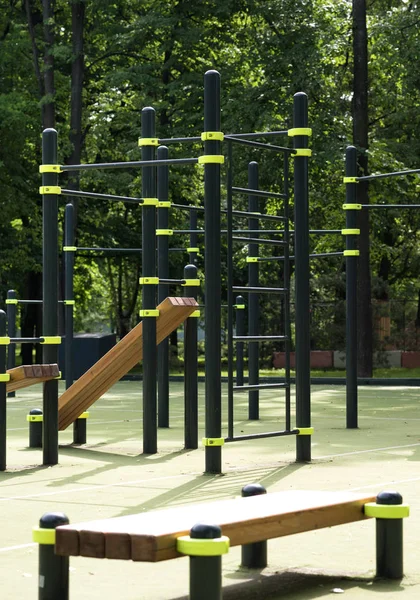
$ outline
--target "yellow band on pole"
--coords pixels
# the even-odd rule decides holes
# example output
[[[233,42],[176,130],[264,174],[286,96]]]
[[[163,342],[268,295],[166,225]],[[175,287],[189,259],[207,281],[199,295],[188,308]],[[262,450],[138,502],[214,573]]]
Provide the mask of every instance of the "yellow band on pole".
[[[158,309],[143,309],[139,311],[139,315],[142,317],[158,317],[159,315],[160,314]]]
[[[343,204],[342,206],[343,210],[360,210],[362,209],[362,205],[357,203],[353,204]]]
[[[140,285],[158,285],[159,283],[159,278],[157,277],[140,277],[139,280]]]
[[[6,383],[10,381],[10,374],[6,373],[2,373],[4,374],[0,374],[0,382]]]
[[[299,136],[301,135],[312,136],[312,129],[310,128],[290,128],[287,133],[289,137]]]
[[[383,519],[400,519],[408,517],[410,512],[409,509],[409,505],[405,504],[393,505],[386,505],[378,504],[373,502],[371,503],[366,503],[364,506],[364,512],[366,516],[371,517]]]
[[[44,545],[55,545],[56,533],[55,529],[45,529],[37,527],[33,527],[32,536],[33,542]]]
[[[5,303],[8,304],[13,305],[17,305],[18,303],[18,299],[6,299]]]
[[[170,229],[156,229],[156,236],[172,236],[174,232]]]
[[[182,284],[181,285],[185,287],[186,286],[192,286],[196,287],[200,286],[200,280],[198,279],[184,279]]]
[[[138,141],[138,145],[139,147],[146,146],[157,146],[159,145],[159,141],[158,138],[139,138]]]
[[[171,208],[172,203],[170,202],[172,201],[159,201],[158,204],[158,208]]]
[[[28,414],[25,419],[29,422],[42,422],[43,420],[43,415],[32,415]]]
[[[303,148],[301,149],[294,149],[294,154],[293,152],[292,157],[311,157],[312,155],[312,150],[307,148]]]
[[[350,176],[352,177],[344,177],[343,179],[343,183],[347,184],[348,183],[358,183],[358,178],[354,176]]]
[[[297,435],[299,436],[302,435],[312,435],[314,432],[314,428],[312,427],[297,427],[298,431]]]
[[[220,556],[229,552],[230,542],[229,538],[225,536],[222,536],[218,538],[208,539],[200,539],[192,538],[189,536],[180,536],[177,540],[177,551],[184,555],[195,556]]]
[[[61,187],[59,186],[41,186],[39,189],[39,193],[43,195],[54,195],[52,194],[60,195],[61,193]]]
[[[52,345],[57,345],[61,344],[61,337],[59,336],[40,336],[44,339],[42,340],[44,341],[40,342],[41,344]]]
[[[259,259],[258,257],[246,257],[246,262],[249,263],[257,263]]]
[[[352,256],[356,257],[360,255],[360,254],[359,250],[346,250],[343,252],[343,256]]]
[[[223,155],[204,155],[198,157],[198,164],[202,165],[209,164],[224,164],[225,158]]]
[[[224,439],[225,438],[208,438],[204,437],[203,439],[202,437],[202,444],[205,446],[223,446],[225,442]]]
[[[141,199],[140,200],[140,205],[143,206],[153,206],[158,207],[159,203],[159,200],[156,198],[143,198]]]
[[[60,165],[51,165],[45,164],[39,166],[39,173],[60,173],[62,172],[61,167]]]
[[[223,141],[224,139],[224,133],[222,132],[214,132],[209,131],[201,133],[201,140],[204,141]]]
[[[341,232],[342,235],[359,235],[360,233],[360,229],[342,229]]]

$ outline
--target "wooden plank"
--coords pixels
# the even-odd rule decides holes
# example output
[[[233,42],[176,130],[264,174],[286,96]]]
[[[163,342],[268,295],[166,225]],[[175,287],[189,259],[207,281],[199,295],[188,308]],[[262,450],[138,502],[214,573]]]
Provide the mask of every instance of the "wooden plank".
[[[127,334],[119,343],[106,354],[69,388],[59,399],[59,430],[65,429],[85,411],[124,375],[142,359],[143,353],[142,323],[140,323]],[[189,316],[198,306],[196,301],[191,298],[175,298],[171,297],[166,299],[157,307],[161,313],[157,319],[157,344],[161,342]]]
[[[6,371],[10,376],[10,381],[6,384],[7,392],[15,391],[23,388],[59,377],[60,373],[57,364],[47,364],[43,365],[23,365]]]
[[[62,555],[76,555],[127,560],[153,562],[171,559],[180,556],[176,550],[176,540],[179,536],[188,534],[192,526],[198,522],[216,523],[221,526],[223,535],[230,537],[231,547],[366,519],[363,510],[364,503],[375,501],[375,495],[358,493],[343,492],[285,491],[263,495],[181,507],[61,527],[56,530],[56,553]]]

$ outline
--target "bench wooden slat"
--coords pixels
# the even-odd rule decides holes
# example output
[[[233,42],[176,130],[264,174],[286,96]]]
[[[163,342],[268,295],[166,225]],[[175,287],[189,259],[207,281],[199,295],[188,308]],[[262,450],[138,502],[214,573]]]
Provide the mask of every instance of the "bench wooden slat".
[[[115,518],[59,527],[56,536],[56,553],[62,555],[74,555],[153,562],[175,558],[180,556],[176,550],[176,539],[182,535],[187,535],[196,522],[217,523],[222,529],[222,533],[230,538],[231,546],[247,544],[255,542],[366,519],[362,508],[365,503],[375,501],[375,495],[348,492],[285,491],[259,496],[186,506]]]
[[[59,430],[64,430],[84,412],[124,375],[142,359],[143,355],[142,322],[135,326],[123,339],[110,350],[69,388],[59,399]],[[157,307],[160,312],[156,325],[157,345],[164,339],[197,309],[197,302],[191,298],[180,298],[168,297]]]
[[[10,380],[6,385],[7,392],[15,391],[32,385],[37,384],[59,377],[60,374],[59,369],[57,364],[40,364],[38,365],[24,365],[10,369],[6,371],[10,376]]]

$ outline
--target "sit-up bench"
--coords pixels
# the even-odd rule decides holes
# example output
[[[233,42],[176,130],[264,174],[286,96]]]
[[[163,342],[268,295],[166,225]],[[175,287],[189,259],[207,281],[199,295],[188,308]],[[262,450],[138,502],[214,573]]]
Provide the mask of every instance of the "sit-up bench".
[[[242,566],[263,568],[267,564],[266,551],[267,540],[293,534],[362,520],[373,517],[377,518],[377,576],[400,579],[403,575],[402,556],[402,519],[408,515],[409,510],[397,492],[381,492],[377,497],[363,493],[306,491],[284,491],[266,494],[265,489],[257,483],[244,487],[240,498],[186,506],[71,525],[63,513],[47,513],[41,518],[39,527],[34,529],[34,540],[40,544],[40,577],[39,600],[68,600],[69,556],[77,556],[151,562],[163,561],[190,555],[190,600],[221,600],[221,556],[229,551],[229,546],[242,546]]]

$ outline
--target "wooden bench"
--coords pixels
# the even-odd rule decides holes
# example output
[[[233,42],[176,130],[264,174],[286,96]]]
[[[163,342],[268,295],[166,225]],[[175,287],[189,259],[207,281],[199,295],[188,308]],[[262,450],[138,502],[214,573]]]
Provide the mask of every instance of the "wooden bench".
[[[362,520],[372,517],[378,517],[378,506],[381,517],[376,520],[398,525],[398,531],[385,535],[387,545],[392,538],[393,549],[379,550],[381,564],[377,569],[381,575],[397,578],[402,577],[402,517],[408,515],[408,507],[402,504],[401,496],[393,492],[383,492],[387,496],[381,506],[375,502],[375,495],[363,493],[311,491],[284,491],[258,495],[174,508],[71,525],[60,525],[57,521],[55,533],[55,558],[74,556],[153,562],[177,558],[187,554],[200,562],[198,584],[191,584],[198,579],[191,576],[190,585],[197,585],[197,589],[190,588],[190,599],[215,600],[221,597],[219,577],[214,570],[221,569],[221,554],[226,552],[228,546],[241,546],[249,551],[270,539]],[[219,533],[209,535],[212,539],[201,539],[201,533],[196,534],[191,531],[196,523],[219,525]],[[203,595],[203,572],[210,574],[206,578],[205,588],[212,591]],[[220,560],[220,566],[214,566],[214,559]],[[262,566],[253,564],[248,559],[247,566]],[[214,548],[220,541],[220,551]],[[191,534],[194,539],[190,550]]]

